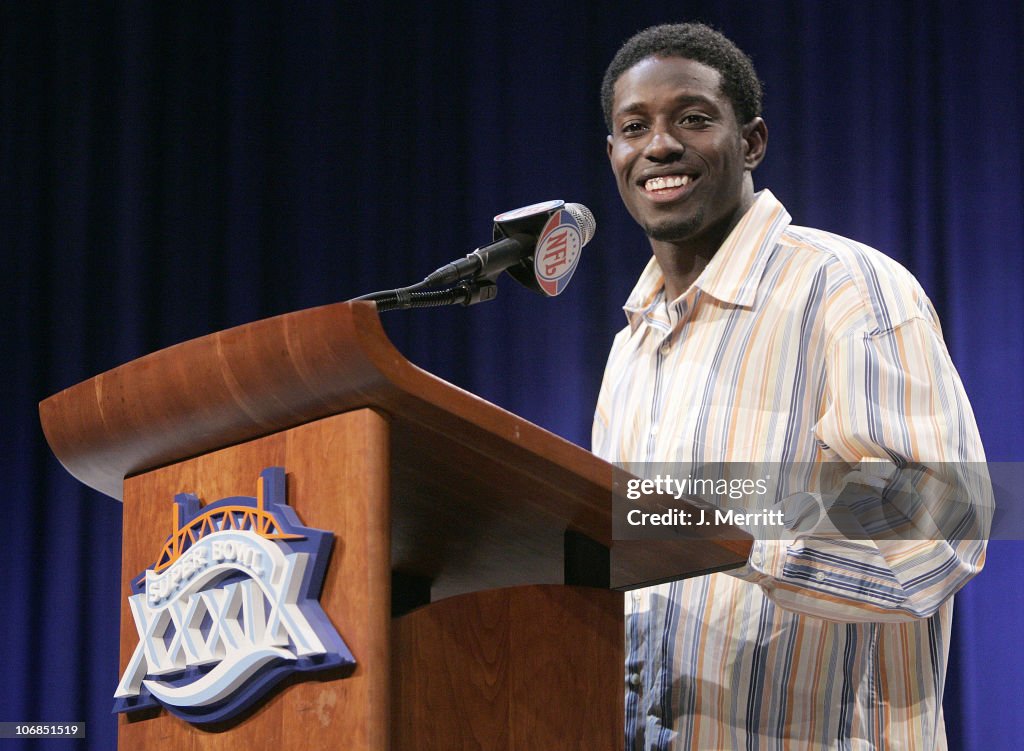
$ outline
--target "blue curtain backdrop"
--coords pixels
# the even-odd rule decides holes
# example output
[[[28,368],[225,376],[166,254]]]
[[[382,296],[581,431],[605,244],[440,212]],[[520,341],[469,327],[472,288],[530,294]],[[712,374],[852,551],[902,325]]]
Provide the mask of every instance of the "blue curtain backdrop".
[[[606,349],[623,320],[620,307],[650,251],[621,206],[607,164],[597,92],[604,66],[627,35],[652,23],[697,19],[714,23],[752,55],[766,84],[769,157],[754,177],[786,203],[795,220],[864,240],[900,260],[918,275],[943,317],[948,343],[974,405],[990,459],[1024,461],[1024,237],[1022,159],[1024,11],[1019,0],[818,2],[662,1],[623,3],[464,0],[445,3],[44,3],[27,0],[0,4],[0,118],[2,409],[3,542],[0,575],[0,720],[86,720],[89,736],[78,748],[113,749],[116,723],[109,713],[117,675],[120,506],[71,480],[43,443],[35,407],[42,397],[153,350],[229,326],[412,281],[488,239],[491,215],[551,197],[583,202],[598,216],[598,230],[567,293],[547,302],[506,281],[496,302],[471,308],[388,313],[385,324],[398,347],[416,363],[585,447]],[[952,749],[1017,749],[1023,736],[1024,543],[993,543],[986,571],[959,596],[945,708]]]

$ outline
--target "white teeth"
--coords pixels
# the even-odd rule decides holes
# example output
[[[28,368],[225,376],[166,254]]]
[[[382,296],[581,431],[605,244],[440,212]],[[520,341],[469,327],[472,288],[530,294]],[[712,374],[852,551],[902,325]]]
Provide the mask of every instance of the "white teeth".
[[[685,175],[681,176],[668,176],[652,178],[646,181],[644,188],[649,191],[654,191],[681,187],[687,185],[690,181],[690,177]]]

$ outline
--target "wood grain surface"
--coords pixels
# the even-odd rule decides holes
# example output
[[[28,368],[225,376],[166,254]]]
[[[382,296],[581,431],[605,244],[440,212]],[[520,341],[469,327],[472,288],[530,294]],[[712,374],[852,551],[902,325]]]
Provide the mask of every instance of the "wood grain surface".
[[[613,467],[589,452],[412,365],[389,342],[371,303],[340,303],[263,320],[179,344],[131,362],[54,395],[39,405],[44,431],[56,455],[77,478],[108,495],[120,498],[124,478],[350,410],[369,407],[388,415],[391,423],[391,476],[393,513],[392,564],[395,569],[432,580],[435,598],[495,587],[562,582],[562,536],[568,528],[611,548],[611,585],[619,589],[738,565],[745,561],[751,540],[738,532],[725,541],[700,528],[693,540],[657,545],[612,542]]]
[[[234,495],[255,495],[258,474],[269,465],[286,467],[288,501],[305,525],[334,531],[335,540],[320,602],[357,660],[355,671],[347,677],[290,684],[239,723],[211,729],[196,727],[167,714],[142,719],[119,716],[119,749],[173,749],[180,751],[304,751],[308,749],[346,749],[376,751],[387,748],[389,731],[390,589],[388,446],[386,418],[370,410],[360,410],[320,421],[154,471],[125,482],[121,640],[121,668],[122,673],[139,639],[127,604],[130,580],[152,565],[172,526],[173,499],[177,492],[195,492],[205,503]]]
[[[590,751],[622,748],[624,715],[622,594],[605,590],[570,587],[534,586],[489,591],[451,598],[394,620],[392,751],[432,749],[451,751],[519,751],[547,749]]]

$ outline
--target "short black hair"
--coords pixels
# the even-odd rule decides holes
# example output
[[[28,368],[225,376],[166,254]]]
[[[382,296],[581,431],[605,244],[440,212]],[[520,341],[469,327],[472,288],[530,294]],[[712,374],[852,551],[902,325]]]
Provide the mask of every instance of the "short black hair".
[[[642,60],[653,56],[686,58],[706,65],[720,72],[722,93],[729,98],[740,125],[746,124],[761,114],[762,100],[762,86],[750,58],[731,41],[715,29],[700,23],[685,23],[654,26],[637,33],[623,44],[610,63],[605,73],[601,89],[602,106],[607,127],[612,132],[612,110],[615,84],[624,72]]]

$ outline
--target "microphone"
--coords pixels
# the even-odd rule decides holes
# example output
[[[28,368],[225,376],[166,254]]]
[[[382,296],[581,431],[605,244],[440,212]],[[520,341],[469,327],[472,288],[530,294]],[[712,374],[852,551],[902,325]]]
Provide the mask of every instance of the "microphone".
[[[596,229],[596,221],[591,211],[581,204],[554,200],[534,204],[500,214],[494,217],[493,242],[476,249],[465,257],[441,267],[423,280],[417,287],[429,287],[453,284],[467,279],[492,282],[503,270],[524,286],[546,296],[555,296],[564,291],[577,267],[581,250],[593,237]]]
[[[522,285],[545,296],[555,296],[564,291],[576,269],[582,248],[592,239],[596,229],[596,220],[588,208],[580,204],[554,200],[526,206],[494,217],[493,242],[476,249],[465,257],[441,267],[418,283],[410,286],[366,294],[352,299],[374,301],[379,311],[458,304],[466,306],[493,299],[497,293],[496,277],[504,270]],[[443,290],[423,291],[430,287],[451,286]]]

